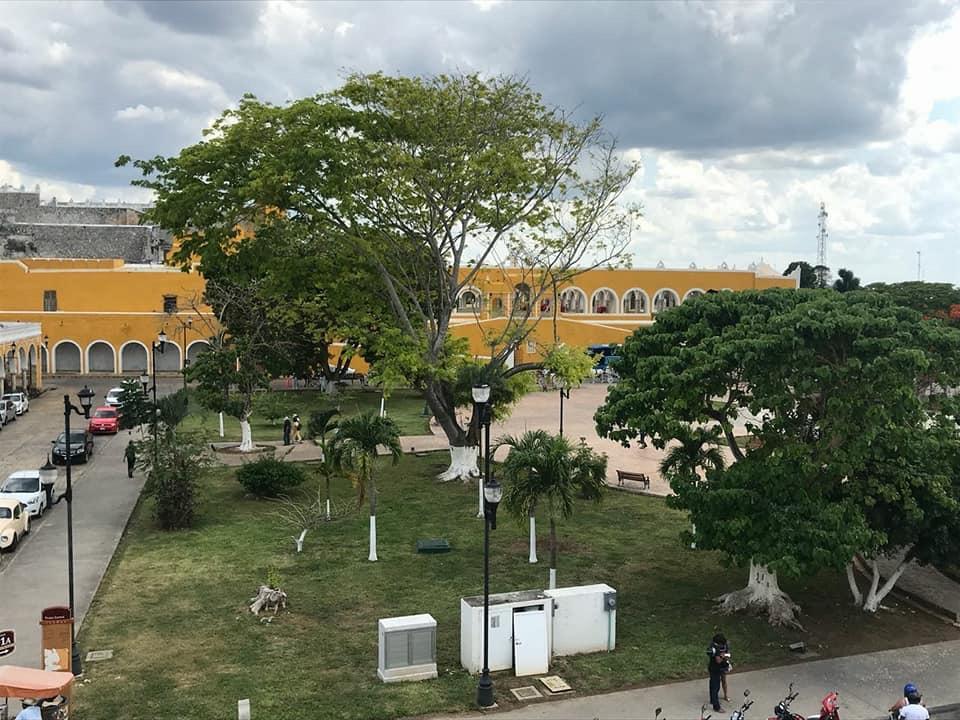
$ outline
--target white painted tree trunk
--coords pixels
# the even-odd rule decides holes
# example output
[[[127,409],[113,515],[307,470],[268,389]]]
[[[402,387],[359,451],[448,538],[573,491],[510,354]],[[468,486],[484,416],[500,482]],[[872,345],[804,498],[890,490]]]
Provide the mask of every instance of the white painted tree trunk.
[[[796,617],[801,609],[779,587],[776,573],[770,570],[765,566],[756,564],[751,560],[749,580],[747,587],[721,596],[715,599],[719,602],[718,611],[726,613],[730,613],[742,610],[751,610],[768,615],[769,622],[773,625],[783,625],[803,629]]]
[[[241,440],[239,448],[240,452],[252,452],[255,448],[252,437],[251,427],[249,421],[249,415],[240,420],[241,434]]]
[[[224,431],[224,421],[223,412],[219,412],[219,436],[222,440],[225,434]]]
[[[303,549],[304,540],[307,533],[308,529],[304,528],[298,537],[294,538],[296,544],[297,552],[301,553]]]
[[[880,582],[880,571],[876,558],[868,561],[872,574],[870,588],[866,596],[863,601],[862,608],[865,612],[875,613],[879,608],[881,603],[892,590],[905,570],[907,565],[906,560],[901,560],[900,563],[883,584],[881,587]]]
[[[529,517],[529,564],[535,564],[538,562],[536,546],[536,523],[535,516],[531,514]]]
[[[326,501],[326,521],[330,521],[331,518],[330,503],[329,497]]]
[[[477,518],[481,519],[484,518],[484,504],[483,479],[478,477],[478,511]]]
[[[338,386],[336,382],[331,382],[325,378],[321,378],[320,383],[321,389],[326,395],[331,396],[335,396],[338,392]]]
[[[854,604],[862,608],[863,597],[858,585],[855,574],[854,564],[852,561],[846,565],[846,573],[848,582],[853,598]]]
[[[375,563],[378,559],[377,555],[376,528],[376,515],[370,515],[369,522],[369,553],[368,560]]]
[[[556,582],[556,578],[557,570],[554,568],[550,568],[549,573],[549,589],[554,589],[557,587]]]
[[[458,479],[465,481],[480,477],[477,459],[477,446],[449,446],[451,460],[449,468],[438,476],[439,481],[446,482]]]

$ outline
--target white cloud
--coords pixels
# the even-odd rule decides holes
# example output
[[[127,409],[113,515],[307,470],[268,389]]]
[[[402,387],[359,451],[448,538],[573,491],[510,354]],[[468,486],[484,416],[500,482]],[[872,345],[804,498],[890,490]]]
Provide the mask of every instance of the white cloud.
[[[352,22],[343,21],[338,23],[334,30],[335,34],[342,37],[346,35],[349,30],[356,26]]]
[[[259,18],[259,25],[262,36],[268,45],[285,46],[291,44],[301,44],[313,37],[324,32],[324,27],[313,15],[314,6],[310,3],[281,0],[272,0],[264,6]]]
[[[163,122],[172,119],[181,113],[177,110],[167,110],[158,106],[149,107],[139,103],[137,106],[130,106],[115,112],[115,119],[123,121],[130,121]]]
[[[121,77],[128,83],[149,88],[153,86],[168,91],[196,97],[208,98],[212,102],[219,102],[224,96],[224,91],[218,83],[193,72],[179,69],[151,60],[139,60],[125,63],[120,70]]]

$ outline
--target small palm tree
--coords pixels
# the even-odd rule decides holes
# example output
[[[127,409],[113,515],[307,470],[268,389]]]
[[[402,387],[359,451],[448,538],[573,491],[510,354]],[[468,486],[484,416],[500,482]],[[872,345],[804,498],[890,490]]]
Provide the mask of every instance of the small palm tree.
[[[377,493],[374,475],[374,467],[379,447],[383,445],[389,452],[394,465],[398,462],[402,454],[399,438],[399,430],[395,422],[390,418],[368,412],[341,421],[332,443],[331,453],[334,466],[348,472],[358,493],[358,506],[363,504],[365,497],[369,499],[370,515],[370,530],[369,561],[377,561],[376,534]]]
[[[325,480],[326,498],[325,504],[326,508],[326,517],[329,522],[331,518],[330,505],[330,495],[331,477],[334,470],[333,453],[333,444],[337,427],[337,421],[333,418],[340,413],[337,408],[331,408],[314,412],[309,418],[308,431],[315,440],[319,437],[319,446],[321,450],[322,461],[319,469]]]
[[[503,499],[506,508],[521,521],[533,514],[538,507],[546,509],[550,525],[550,588],[556,587],[556,578],[558,547],[556,524],[558,519],[571,517],[577,496],[599,502],[605,482],[607,459],[605,455],[594,453],[584,442],[575,447],[564,437],[552,435],[542,430],[525,432],[521,437],[507,436],[497,444],[509,446],[510,450],[503,467],[507,479]]]
[[[724,469],[725,461],[723,454],[717,445],[717,428],[692,427],[678,433],[679,444],[671,447],[661,462],[659,468],[660,474],[672,486],[674,482],[696,484],[701,481],[701,477],[711,470]],[[696,525],[691,525],[691,549],[696,549]]]
[[[840,292],[847,292],[860,289],[860,279],[855,276],[854,272],[848,269],[840,269],[838,272],[839,278],[833,283],[833,288]]]

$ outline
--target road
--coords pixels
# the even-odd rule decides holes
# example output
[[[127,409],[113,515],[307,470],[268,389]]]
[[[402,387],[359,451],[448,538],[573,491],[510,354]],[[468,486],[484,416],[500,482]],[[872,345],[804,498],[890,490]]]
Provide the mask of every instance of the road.
[[[142,487],[142,477],[127,479],[123,457],[128,434],[124,432],[117,436],[97,436],[93,459],[87,464],[72,468],[74,491],[73,505],[76,613],[79,627],[116,548]],[[16,650],[0,663],[40,667],[40,612],[44,607],[68,604],[66,521],[66,502],[61,502],[32,524],[30,534],[14,553],[5,553],[0,568],[0,629],[13,629],[16,634]],[[54,383],[58,386],[31,402],[30,411],[0,432],[0,478],[15,470],[39,468],[45,461],[53,438],[63,429],[63,393],[69,393],[73,403],[79,405],[75,392],[83,385],[74,381]],[[103,387],[91,385],[98,395],[94,403],[102,402],[104,392],[118,384],[114,379],[103,378]],[[61,466],[55,492],[62,492],[65,485],[65,473]],[[72,416],[77,428],[85,423],[82,417]]]

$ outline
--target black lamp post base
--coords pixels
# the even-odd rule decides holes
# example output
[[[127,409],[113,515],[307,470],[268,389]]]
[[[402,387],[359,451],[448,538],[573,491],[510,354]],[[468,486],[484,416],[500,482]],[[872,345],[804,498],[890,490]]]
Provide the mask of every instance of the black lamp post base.
[[[74,676],[82,675],[83,669],[82,671],[81,655],[80,650],[75,640],[72,644],[71,670]]]
[[[494,691],[492,680],[486,670],[481,676],[477,688],[477,703],[480,708],[489,708],[495,706]]]

